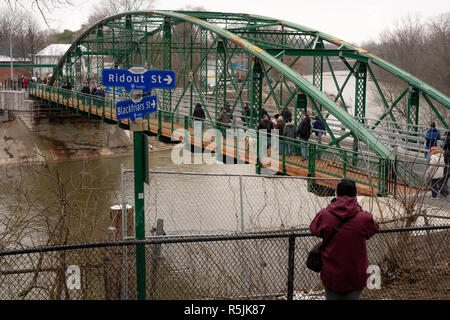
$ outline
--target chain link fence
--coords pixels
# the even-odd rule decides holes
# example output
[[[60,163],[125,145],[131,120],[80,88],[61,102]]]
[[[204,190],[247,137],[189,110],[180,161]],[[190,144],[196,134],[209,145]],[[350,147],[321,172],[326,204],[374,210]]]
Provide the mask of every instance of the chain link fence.
[[[168,235],[217,234],[249,233],[308,229],[310,224],[317,212],[328,205],[334,196],[335,189],[340,179],[275,176],[215,174],[207,173],[187,173],[156,171],[149,171],[149,185],[145,184],[145,209],[146,235],[154,235],[157,229],[158,221],[163,221],[164,233]],[[423,190],[417,190],[418,193],[395,197],[358,197],[358,201],[363,209],[373,213],[379,223],[387,227],[399,227],[441,225],[447,225],[450,218],[450,206],[447,199],[432,199]],[[134,204],[134,170],[122,168],[122,196],[121,201],[122,209]],[[123,231],[134,228],[126,225],[129,220],[124,219]],[[125,238],[134,236],[131,234],[125,234]]]
[[[145,244],[146,299],[204,299],[324,299],[324,291],[319,276],[305,267],[307,252],[319,240],[308,233],[270,233],[266,234],[183,236],[172,236],[154,237],[142,242],[111,242],[0,252],[0,299],[71,299],[75,300],[102,299],[136,299],[136,244]],[[449,226],[382,230],[367,242],[370,277],[361,299],[450,299],[450,271]]]
[[[146,234],[151,234],[155,230],[158,219],[164,219],[164,230],[166,234],[223,234],[247,232],[277,231],[308,228],[310,222],[319,210],[330,203],[333,193],[324,186],[315,184],[313,179],[273,176],[239,175],[200,173],[182,173],[158,171],[150,171],[149,185],[145,185],[145,192]],[[122,205],[134,204],[134,190],[133,183],[134,175],[132,170],[124,169],[122,179],[124,196]],[[339,179],[322,179],[319,181],[331,185],[337,185]],[[316,193],[309,192],[314,188]],[[320,197],[318,194],[329,195]]]
[[[134,197],[133,170],[122,168],[122,206],[111,208],[111,223],[119,232],[111,230],[109,242],[0,252],[0,299],[69,299],[80,300],[103,299],[137,299],[137,289],[142,287],[136,269],[145,270],[146,299],[325,299],[319,275],[305,268],[307,253],[319,241],[306,230],[317,212],[329,204],[339,179],[323,179],[313,178],[150,171],[149,184],[145,188],[146,241],[133,241],[133,211]],[[373,213],[383,229],[367,242],[370,279],[362,295],[362,299],[450,299],[449,207],[443,202],[432,201],[420,193],[403,197],[359,197],[358,201],[362,208]],[[145,245],[145,260],[136,252],[138,245]]]

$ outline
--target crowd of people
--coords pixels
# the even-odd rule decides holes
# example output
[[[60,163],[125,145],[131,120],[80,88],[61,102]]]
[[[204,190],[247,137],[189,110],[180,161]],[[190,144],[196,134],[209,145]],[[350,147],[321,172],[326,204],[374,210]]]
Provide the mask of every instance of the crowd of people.
[[[284,108],[280,114],[275,114],[272,119],[265,106],[261,106],[261,119],[256,128],[263,131],[267,136],[267,148],[271,148],[271,136],[272,130],[277,129],[280,137],[285,137],[291,139],[300,139],[301,143],[300,152],[302,159],[305,160],[308,156],[308,146],[307,142],[310,138],[313,132],[316,136],[320,144],[322,136],[326,134],[325,127],[323,120],[318,115],[314,119],[313,125],[309,114],[305,113],[302,120],[298,126],[295,125],[293,118],[292,113],[288,108]],[[226,105],[221,107],[217,118],[218,123],[218,127],[221,131],[223,136],[226,137],[226,129],[233,120],[233,113],[230,103],[226,103]],[[250,120],[256,118],[258,114],[255,108],[251,109],[248,103],[244,103],[241,120],[245,128],[250,125]],[[205,119],[206,115],[201,103],[197,103],[194,109],[192,116],[200,120]],[[285,153],[288,157],[293,155],[294,148],[292,143],[285,143]],[[282,150],[282,145],[280,141],[280,146],[279,150]]]
[[[20,88],[27,90],[28,88],[28,83],[34,80],[30,77],[25,75],[20,75],[18,78],[18,84]]]
[[[272,119],[266,108],[262,105],[261,110],[262,118],[256,128],[267,134],[267,148],[271,148],[271,141],[270,137],[272,130],[277,129],[280,137],[288,138],[288,140],[297,139],[300,141],[300,155],[303,161],[308,158],[308,142],[314,132],[319,144],[321,143],[323,135],[326,135],[326,127],[323,118],[316,115],[313,122],[308,113],[303,113],[301,123],[296,127],[291,112],[288,108],[284,108],[281,114],[275,114]],[[435,198],[439,195],[447,197],[449,193],[448,188],[448,182],[450,174],[450,130],[447,134],[447,137],[441,150],[437,147],[438,141],[442,139],[441,134],[433,121],[425,135],[426,145],[425,159],[430,153],[430,157],[425,177],[430,183],[432,191],[432,197]],[[221,131],[223,136],[226,137],[226,129],[232,121],[233,117],[231,106],[228,102],[220,111],[218,115],[218,126]],[[249,103],[244,103],[241,120],[244,126],[248,126],[249,120],[257,116],[257,112],[249,107]],[[201,104],[197,103],[192,116],[199,119],[206,119],[206,114]],[[293,155],[295,146],[291,143],[286,143],[284,150],[286,156],[289,157]],[[280,152],[282,146],[280,141]]]

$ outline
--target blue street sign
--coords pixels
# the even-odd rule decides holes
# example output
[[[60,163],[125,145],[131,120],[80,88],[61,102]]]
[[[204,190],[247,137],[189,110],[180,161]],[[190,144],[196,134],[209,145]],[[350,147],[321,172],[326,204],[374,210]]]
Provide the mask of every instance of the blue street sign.
[[[102,76],[102,83],[104,86],[123,87],[126,91],[137,90],[141,90],[145,93],[150,91],[154,88],[169,89],[174,89],[176,85],[176,73],[172,70],[147,70],[142,67],[133,67],[128,70],[120,69],[103,69]]]
[[[130,118],[134,123],[136,118],[143,118],[147,114],[153,113],[157,111],[157,97],[154,95],[148,96],[142,97],[141,101],[136,102],[132,100],[126,100],[120,101],[116,103],[116,114],[117,120],[127,119]]]

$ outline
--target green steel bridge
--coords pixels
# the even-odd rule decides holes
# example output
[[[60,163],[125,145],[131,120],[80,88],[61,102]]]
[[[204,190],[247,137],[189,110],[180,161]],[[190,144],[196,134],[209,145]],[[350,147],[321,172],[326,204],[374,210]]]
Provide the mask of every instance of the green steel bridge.
[[[79,89],[87,82],[94,86],[101,85],[103,68],[117,68],[126,69],[138,65],[150,69],[176,70],[177,84],[174,90],[152,90],[158,97],[158,113],[144,119],[146,133],[170,138],[176,128],[193,132],[193,110],[196,103],[201,103],[206,113],[204,128],[218,128],[219,110],[229,102],[234,120],[227,127],[239,129],[257,128],[262,116],[262,106],[266,106],[271,114],[282,113],[285,108],[291,111],[296,125],[304,112],[316,114],[326,124],[326,143],[308,142],[309,154],[307,161],[295,155],[288,157],[282,151],[278,171],[283,174],[325,177],[347,177],[356,180],[362,193],[383,195],[393,193],[396,185],[420,186],[423,182],[410,163],[398,155],[398,149],[378,136],[376,130],[386,132],[383,126],[388,122],[403,143],[421,140],[420,128],[424,115],[435,119],[440,128],[448,130],[450,99],[446,95],[392,64],[364,50],[332,36],[295,23],[256,15],[231,13],[171,11],[148,11],[144,12],[127,12],[106,18],[87,29],[71,46],[59,62],[48,85],[31,83],[30,94],[35,97],[130,130],[130,121],[117,121],[115,114],[115,101],[131,98],[131,94],[117,88],[108,88],[107,98],[81,94]],[[216,153],[256,164],[257,173],[265,166],[258,153],[251,154],[248,141],[242,148],[230,138],[214,141]],[[388,99],[377,76],[380,72],[388,74],[404,85],[397,97]],[[373,85],[382,110],[381,115],[371,123],[367,117],[369,82]],[[186,136],[193,145],[208,147],[214,140]],[[330,74],[335,91],[332,95],[324,90],[324,74]],[[297,139],[281,138],[281,149],[293,144],[296,151],[301,145]],[[59,87],[68,80],[74,85],[74,91],[68,91]],[[252,106],[250,116],[242,113],[244,102]],[[345,73],[345,82],[338,83],[337,71]],[[399,119],[395,110],[404,106],[404,117]],[[329,125],[333,121],[339,123],[343,130],[336,130]],[[346,102],[349,92],[353,103]],[[303,73],[311,75],[309,80]],[[353,87],[347,84],[354,81]]]

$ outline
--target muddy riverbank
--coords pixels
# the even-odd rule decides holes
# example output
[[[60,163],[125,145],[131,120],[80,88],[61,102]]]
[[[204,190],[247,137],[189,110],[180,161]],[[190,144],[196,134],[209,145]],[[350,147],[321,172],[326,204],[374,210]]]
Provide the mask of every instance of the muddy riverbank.
[[[39,165],[64,161],[75,161],[89,159],[102,159],[131,156],[133,152],[133,146],[132,133],[117,126],[105,124],[97,120],[78,118],[56,119],[45,119],[38,122],[28,119],[29,115],[22,115],[9,122],[0,123],[0,166],[9,168],[26,163]],[[171,149],[173,145],[161,142],[155,137],[149,137],[149,151],[153,152]]]

